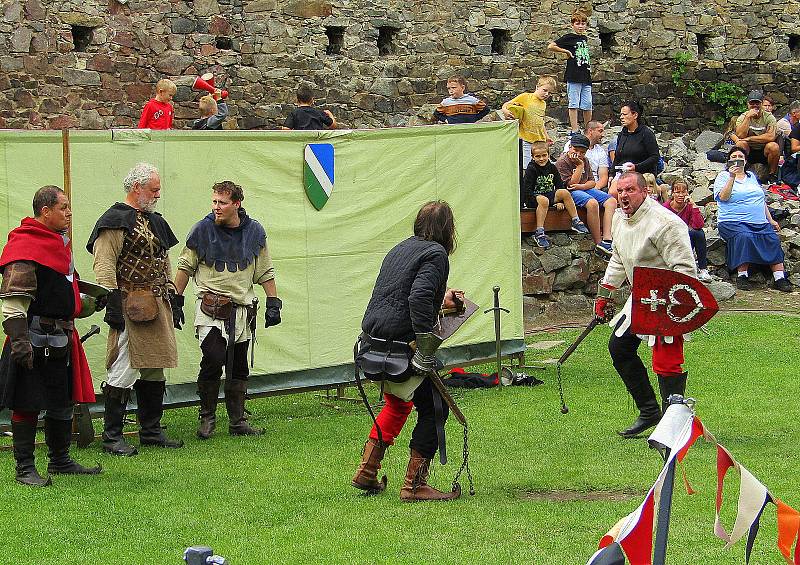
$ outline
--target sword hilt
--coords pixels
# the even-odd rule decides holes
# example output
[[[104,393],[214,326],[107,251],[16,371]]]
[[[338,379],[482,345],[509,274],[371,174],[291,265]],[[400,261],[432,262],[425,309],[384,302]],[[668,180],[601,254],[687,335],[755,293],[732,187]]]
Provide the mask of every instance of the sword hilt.
[[[493,289],[494,296],[493,301],[493,307],[488,309],[484,311],[484,314],[491,312],[497,312],[502,311],[507,313],[511,312],[509,310],[501,307],[500,306],[499,296],[500,288],[499,286],[494,286]]]

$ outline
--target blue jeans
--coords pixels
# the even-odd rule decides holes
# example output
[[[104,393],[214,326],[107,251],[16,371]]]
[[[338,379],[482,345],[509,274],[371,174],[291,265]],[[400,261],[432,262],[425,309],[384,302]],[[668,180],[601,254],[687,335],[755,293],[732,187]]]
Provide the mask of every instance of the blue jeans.
[[[696,253],[698,266],[699,269],[707,269],[707,252],[706,237],[704,231],[701,229],[690,229],[688,230],[692,249],[693,248]]]
[[[581,190],[571,190],[570,193],[577,207],[585,207],[587,202],[593,198],[602,206],[607,199],[611,198],[607,193],[597,189],[591,188],[593,189]]]

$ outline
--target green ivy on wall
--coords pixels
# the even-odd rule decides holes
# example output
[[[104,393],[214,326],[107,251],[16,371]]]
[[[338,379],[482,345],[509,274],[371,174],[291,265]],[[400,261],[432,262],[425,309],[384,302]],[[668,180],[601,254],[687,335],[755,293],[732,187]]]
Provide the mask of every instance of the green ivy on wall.
[[[698,97],[715,107],[716,111],[715,123],[720,126],[728,122],[731,118],[740,114],[747,109],[746,100],[746,93],[742,87],[726,81],[709,81],[686,77],[687,64],[692,60],[692,54],[686,51],[678,51],[673,57],[675,68],[671,74],[672,80],[676,87],[683,88],[685,95],[689,97]]]

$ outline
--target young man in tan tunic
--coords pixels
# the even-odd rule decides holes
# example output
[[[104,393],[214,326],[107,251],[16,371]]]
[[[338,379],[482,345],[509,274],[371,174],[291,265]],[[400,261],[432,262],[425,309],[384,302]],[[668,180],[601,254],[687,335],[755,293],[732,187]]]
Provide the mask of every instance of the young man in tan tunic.
[[[175,283],[177,293],[182,296],[190,278],[194,280],[196,291],[195,327],[202,354],[198,379],[198,393],[200,400],[198,438],[209,439],[216,427],[216,409],[223,366],[226,374],[225,397],[230,435],[260,435],[263,431],[250,426],[245,416],[245,401],[249,371],[247,361],[248,349],[257,323],[255,319],[257,301],[253,286],[257,284],[262,286],[266,294],[265,327],[279,324],[282,304],[277,295],[274,271],[267,244],[266,232],[259,222],[249,217],[241,205],[244,195],[241,187],[230,181],[222,181],[212,187],[212,212],[192,227],[178,262]]]
[[[114,204],[98,220],[86,246],[94,256],[94,272],[98,283],[111,289],[104,319],[109,326],[106,382],[102,387],[105,399],[103,449],[111,454],[130,456],[137,454],[137,449],[127,443],[122,434],[123,420],[131,388],[136,390],[137,412],[140,428],[140,444],[174,448],[183,447],[183,441],[167,439],[161,425],[165,387],[164,369],[177,367],[177,351],[173,325],[171,272],[167,252],[178,241],[165,219],[154,210],[160,196],[161,184],[157,169],[148,163],[139,163],[128,173],[123,183],[127,194],[124,202]]]

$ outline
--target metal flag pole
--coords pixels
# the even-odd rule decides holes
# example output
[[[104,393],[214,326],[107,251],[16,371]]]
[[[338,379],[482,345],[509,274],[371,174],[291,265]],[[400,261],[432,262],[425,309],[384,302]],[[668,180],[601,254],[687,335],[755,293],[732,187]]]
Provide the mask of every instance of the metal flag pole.
[[[657,514],[657,522],[654,545],[653,565],[665,565],[667,546],[669,531],[669,525],[674,487],[674,481],[677,458],[670,459],[670,448],[666,447],[661,451],[665,461],[669,461],[669,465],[664,480],[661,491],[659,506]],[[669,405],[676,404],[684,404],[695,403],[692,399],[686,400],[682,395],[676,394],[671,394],[667,401]]]

